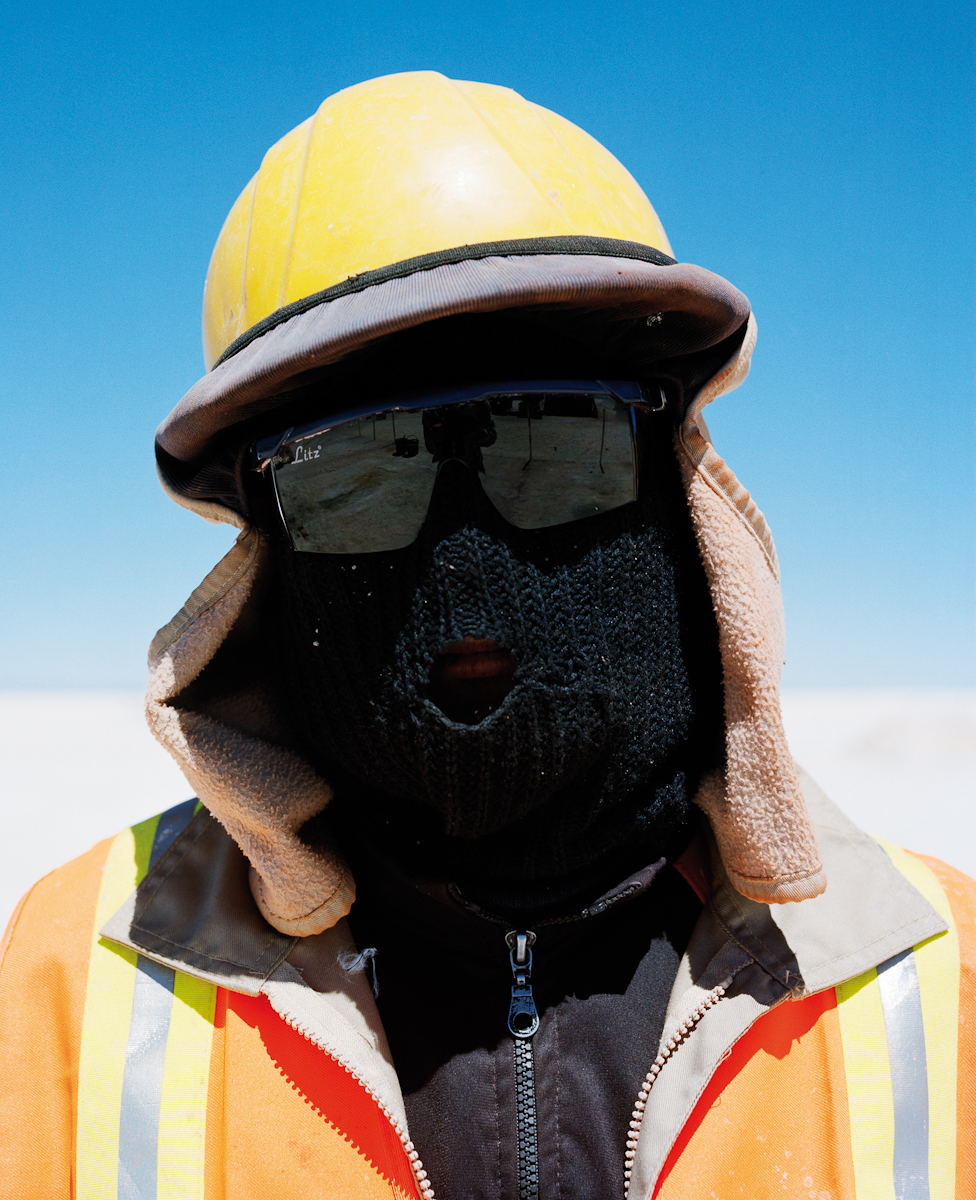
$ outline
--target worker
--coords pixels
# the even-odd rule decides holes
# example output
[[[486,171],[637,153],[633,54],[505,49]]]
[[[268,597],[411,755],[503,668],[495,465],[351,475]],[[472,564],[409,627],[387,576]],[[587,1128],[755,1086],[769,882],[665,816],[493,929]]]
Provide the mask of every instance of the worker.
[[[580,128],[506,89],[416,71],[342,90],[270,150],[226,219],[211,261],[203,300],[206,372],[156,433],[162,487],[188,510],[240,528],[238,541],[151,645],[147,714],[154,734],[181,766],[197,797],[110,839],[35,885],[10,922],[2,967],[3,1195],[93,1198],[419,1197],[442,1200],[734,1197],[974,1197],[974,884],[955,870],[861,834],[790,759],[778,702],[784,640],[776,552],[763,515],[713,447],[701,412],[745,379],[757,332],[746,296],[709,270],[676,261],[653,208],[626,169]]]

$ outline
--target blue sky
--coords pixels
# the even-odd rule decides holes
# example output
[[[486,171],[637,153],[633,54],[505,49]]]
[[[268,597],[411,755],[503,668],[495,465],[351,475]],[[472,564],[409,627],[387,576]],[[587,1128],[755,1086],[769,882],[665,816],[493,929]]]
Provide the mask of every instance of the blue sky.
[[[64,5],[43,2],[5,12],[1,197],[4,433],[0,687],[140,687],[146,646],[233,538],[170,504],[155,483],[151,448],[155,426],[202,371],[199,304],[210,251],[227,211],[270,145],[339,88],[380,74],[417,68],[507,85],[586,128],[629,167],[658,209],[677,255],[726,276],[751,297],[761,335],[750,380],[709,412],[715,441],[770,519],[783,566],[788,636],[788,685],[954,685],[974,682],[974,149],[973,16],[966,4],[606,3],[372,3],[368,0],[268,4]]]

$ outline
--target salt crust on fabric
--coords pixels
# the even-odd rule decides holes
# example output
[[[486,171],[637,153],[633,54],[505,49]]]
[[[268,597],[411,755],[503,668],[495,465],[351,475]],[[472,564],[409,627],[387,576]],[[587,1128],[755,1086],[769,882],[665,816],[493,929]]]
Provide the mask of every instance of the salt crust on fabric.
[[[732,976],[721,1003],[711,1008],[676,1053],[675,1069],[666,1066],[657,1079],[648,1099],[634,1163],[630,1192],[631,1200],[650,1200],[666,1158],[717,1067],[745,1031],[768,1010],[778,1004],[817,995],[946,929],[946,922],[898,870],[881,848],[838,810],[809,776],[797,769],[808,808],[821,840],[833,887],[805,904],[773,907],[744,898],[733,886],[720,861],[713,861],[713,890],[677,972],[661,1042],[674,1035],[713,987]]]

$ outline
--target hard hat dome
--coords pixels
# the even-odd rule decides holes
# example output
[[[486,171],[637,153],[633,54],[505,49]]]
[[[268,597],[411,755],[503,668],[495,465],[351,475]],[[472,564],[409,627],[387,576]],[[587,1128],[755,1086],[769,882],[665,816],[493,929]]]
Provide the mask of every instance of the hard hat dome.
[[[695,264],[676,263],[654,210],[628,171],[587,133],[504,87],[451,81],[434,72],[417,72],[381,78],[348,88],[325,101],[316,114],[273,146],[232,209],[217,240],[206,281],[203,321],[207,373],[192,386],[157,429],[157,458],[168,487],[186,498],[231,497],[223,480],[244,439],[280,409],[339,403],[342,372],[357,372],[365,361],[399,367],[428,338],[454,345],[456,328],[463,325],[482,357],[463,356],[463,370],[499,370],[491,321],[515,321],[515,340],[533,360],[546,327],[559,361],[583,351],[616,378],[671,377],[683,407],[741,344],[750,310],[747,298],[729,283]]]
[[[216,242],[206,281],[203,318],[204,351],[208,369],[238,337],[276,311],[359,274],[449,248],[532,238],[578,236],[601,237],[640,243],[670,256],[670,245],[656,213],[633,177],[604,147],[577,126],[502,86],[450,80],[435,72],[412,72],[383,77],[352,86],[326,99],[315,114],[276,143],[234,205]]]

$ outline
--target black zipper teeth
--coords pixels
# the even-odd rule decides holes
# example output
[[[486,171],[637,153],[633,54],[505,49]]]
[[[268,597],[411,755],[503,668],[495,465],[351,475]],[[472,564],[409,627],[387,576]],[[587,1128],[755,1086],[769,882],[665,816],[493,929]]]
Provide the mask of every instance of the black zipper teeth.
[[[508,1023],[513,1040],[517,1149],[517,1183],[519,1200],[539,1200],[538,1131],[534,1076],[534,1054],[531,1040],[540,1024],[532,988],[532,948],[537,938],[533,931],[510,930],[505,936],[513,977]]]
[[[534,1079],[534,1053],[530,1039],[514,1038],[515,1091],[517,1122],[518,1159],[517,1172],[519,1200],[539,1200],[538,1135]]]

